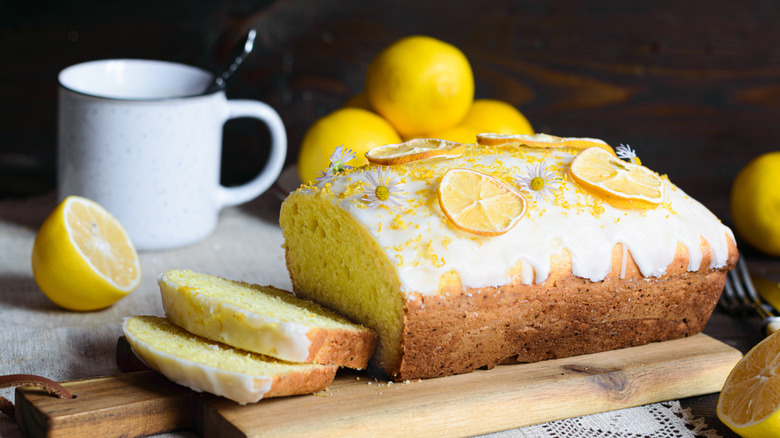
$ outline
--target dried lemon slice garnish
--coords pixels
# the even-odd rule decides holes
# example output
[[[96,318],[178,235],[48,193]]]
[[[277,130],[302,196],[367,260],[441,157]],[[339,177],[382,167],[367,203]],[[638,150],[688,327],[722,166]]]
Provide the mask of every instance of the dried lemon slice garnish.
[[[591,147],[580,152],[573,160],[570,166],[570,174],[576,182],[590,192],[604,199],[611,204],[619,208],[655,208],[663,202],[664,194],[664,182],[657,174],[642,166],[622,161],[599,147]]]
[[[482,133],[477,135],[477,144],[488,146],[501,146],[517,144],[533,147],[544,148],[563,148],[567,147],[579,149],[585,149],[591,147],[598,147],[605,150],[614,156],[616,155],[612,147],[605,142],[599,139],[589,138],[579,138],[559,137],[546,134],[524,135],[512,135],[489,133]]]
[[[507,232],[522,218],[526,210],[526,201],[521,195],[501,180],[489,175],[469,169],[451,169],[445,173],[438,189],[438,197],[441,208],[445,215],[457,228],[475,234],[489,236],[499,235]]]
[[[413,139],[402,143],[379,146],[373,148],[366,152],[365,156],[370,163],[382,165],[396,165],[408,163],[414,161],[432,158],[454,158],[463,154],[465,150],[465,144],[445,140],[429,138],[422,138],[420,139]]]

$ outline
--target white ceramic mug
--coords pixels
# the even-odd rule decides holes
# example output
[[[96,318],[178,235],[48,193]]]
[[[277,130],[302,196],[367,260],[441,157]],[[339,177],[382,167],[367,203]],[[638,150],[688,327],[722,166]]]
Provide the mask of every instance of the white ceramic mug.
[[[265,103],[249,100],[227,100],[223,91],[202,95],[213,75],[205,70],[185,65],[159,61],[118,59],[87,62],[66,68],[59,75],[58,142],[58,199],[75,194],[94,200],[111,212],[124,226],[138,249],[165,249],[190,244],[208,236],[216,226],[219,212],[223,207],[240,204],[258,196],[270,187],[280,174],[286,155],[287,142],[284,126],[278,114]],[[272,138],[269,159],[258,176],[242,186],[228,188],[220,185],[220,174],[223,125],[227,120],[240,117],[258,118],[267,124]]]

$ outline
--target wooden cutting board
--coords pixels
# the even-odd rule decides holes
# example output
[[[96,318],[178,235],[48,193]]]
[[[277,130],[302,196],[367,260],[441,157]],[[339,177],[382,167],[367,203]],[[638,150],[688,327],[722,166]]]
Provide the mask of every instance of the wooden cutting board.
[[[261,437],[444,436],[470,436],[589,414],[720,391],[727,375],[742,355],[739,351],[704,334],[692,337],[607,352],[529,364],[505,365],[468,374],[402,383],[391,383],[364,373],[341,371],[329,389],[316,394],[262,400],[258,403],[242,406],[223,398],[194,392],[172,383],[153,371],[138,371],[119,375],[64,382],[76,399],[68,400],[54,398],[37,389],[16,389],[16,420],[28,436],[67,437],[82,436],[99,437],[138,436],[188,428],[209,437]]]

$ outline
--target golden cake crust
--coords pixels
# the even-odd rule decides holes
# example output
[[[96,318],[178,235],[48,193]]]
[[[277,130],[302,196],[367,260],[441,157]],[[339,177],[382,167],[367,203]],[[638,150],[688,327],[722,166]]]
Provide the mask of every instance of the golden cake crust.
[[[338,367],[334,366],[324,366],[305,372],[294,372],[273,376],[273,380],[269,392],[265,394],[264,398],[288,396],[293,395],[309,394],[323,390],[332,382],[335,377]]]
[[[365,330],[361,331],[337,329],[313,328],[306,334],[311,343],[309,350],[309,356],[305,362],[324,364],[331,364],[356,369],[362,369],[366,368],[376,347],[377,337],[373,331]]]
[[[396,369],[388,371],[394,379],[401,380],[451,375],[508,362],[531,362],[597,352],[689,336],[701,332],[712,312],[722,290],[727,271],[735,265],[738,255],[735,244],[730,243],[728,264],[720,269],[709,269],[709,248],[704,244],[705,255],[700,271],[688,271],[687,251],[680,245],[673,263],[669,265],[666,275],[656,278],[644,278],[628,252],[625,274],[621,279],[623,250],[620,244],[614,247],[612,270],[603,281],[594,282],[571,275],[571,261],[565,253],[553,260],[551,274],[543,283],[527,285],[518,281],[498,287],[463,289],[452,281],[436,295],[417,295],[405,303],[404,328],[402,343],[402,358]]]

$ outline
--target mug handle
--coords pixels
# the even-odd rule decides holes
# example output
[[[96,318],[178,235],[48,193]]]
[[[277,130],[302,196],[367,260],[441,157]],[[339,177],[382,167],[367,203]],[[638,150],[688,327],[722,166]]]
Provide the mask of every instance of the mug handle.
[[[267,162],[258,175],[250,181],[240,186],[230,187],[218,186],[218,198],[219,208],[241,204],[255,198],[267,190],[276,181],[282,170],[286,156],[287,148],[287,136],[282,120],[275,110],[263,102],[251,100],[227,100],[228,110],[227,120],[243,117],[249,117],[261,120],[268,126],[271,138],[271,151]]]

